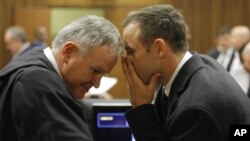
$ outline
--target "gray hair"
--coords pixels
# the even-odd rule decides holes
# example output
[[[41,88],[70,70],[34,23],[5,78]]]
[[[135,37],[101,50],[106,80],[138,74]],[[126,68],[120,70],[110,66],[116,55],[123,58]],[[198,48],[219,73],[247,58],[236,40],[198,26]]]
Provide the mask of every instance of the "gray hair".
[[[146,7],[138,11],[133,12],[127,16],[127,18],[123,21],[122,26],[125,27],[129,24],[132,23],[138,23],[140,27],[141,31],[139,39],[143,42],[142,43],[146,46],[147,50],[156,38],[162,38],[168,42],[171,46],[171,49],[176,52],[179,51],[184,51],[188,50],[188,45],[186,37],[186,26],[183,15],[182,16],[181,12],[170,5],[156,5],[152,6]]]
[[[122,44],[119,32],[115,26],[112,23],[105,19],[101,17],[90,15],[92,16],[84,16],[77,19],[66,26],[60,31],[57,34],[54,39],[52,43],[52,49],[53,51],[57,51],[61,48],[64,43],[68,41],[72,41],[79,45],[79,48],[82,54],[86,54],[90,49],[103,46],[103,45],[107,45],[110,49],[114,50],[115,54],[118,56],[121,54],[122,50]]]
[[[10,33],[11,35],[11,37],[12,39],[20,41],[24,43],[27,42],[27,36],[25,31],[22,27],[18,26],[13,26],[9,27],[6,31],[6,33]]]

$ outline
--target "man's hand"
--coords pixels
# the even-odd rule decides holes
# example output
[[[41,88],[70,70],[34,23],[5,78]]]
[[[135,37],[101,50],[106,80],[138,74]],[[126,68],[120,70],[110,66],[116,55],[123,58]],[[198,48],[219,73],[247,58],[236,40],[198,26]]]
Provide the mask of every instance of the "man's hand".
[[[148,104],[151,103],[154,97],[154,92],[157,86],[157,82],[160,76],[160,74],[154,74],[151,78],[149,84],[144,84],[142,80],[140,79],[135,70],[132,62],[130,57],[129,56],[127,57],[122,57],[121,61],[124,74],[127,80],[129,91],[130,101],[133,107],[136,107],[144,104]]]

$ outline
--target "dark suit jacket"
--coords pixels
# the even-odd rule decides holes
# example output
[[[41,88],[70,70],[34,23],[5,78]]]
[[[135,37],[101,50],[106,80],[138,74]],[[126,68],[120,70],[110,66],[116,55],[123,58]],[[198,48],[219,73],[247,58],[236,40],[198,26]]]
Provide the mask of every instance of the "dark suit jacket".
[[[0,71],[0,141],[68,141],[70,140],[75,141],[91,141],[93,140],[91,136],[87,124],[85,123],[81,105],[74,99],[70,90],[54,69],[52,65],[45,56],[42,49],[32,49],[32,50],[21,55],[11,61],[5,68]]]
[[[208,53],[207,55],[215,59],[216,61],[219,56],[220,54],[220,52],[217,48],[213,50]],[[230,57],[230,59],[227,65],[226,70],[229,72],[231,70],[231,66],[235,57],[235,50],[234,50]]]
[[[216,60],[220,54],[220,51],[216,48],[214,49],[209,52],[208,53],[207,55],[215,59]]]
[[[158,93],[155,105],[151,104],[148,104],[137,107],[129,111],[125,115],[137,141],[229,141],[229,129],[231,124],[250,124],[250,101],[235,80],[217,63],[212,58],[195,54],[185,63],[176,77],[171,88],[167,106],[163,106],[163,104],[160,100],[162,93]],[[163,111],[167,109],[167,115],[164,115]]]

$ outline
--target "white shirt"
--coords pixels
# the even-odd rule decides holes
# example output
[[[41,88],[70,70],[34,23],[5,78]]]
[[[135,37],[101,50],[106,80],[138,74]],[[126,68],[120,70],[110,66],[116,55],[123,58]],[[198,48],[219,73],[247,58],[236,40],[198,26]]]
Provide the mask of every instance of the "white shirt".
[[[62,78],[61,74],[59,70],[59,68],[54,56],[53,55],[53,54],[50,48],[48,47],[44,49],[43,50],[43,51],[48,60],[49,60],[55,69],[56,71],[60,76]]]
[[[230,47],[232,48],[228,48],[226,51],[221,51],[221,52],[216,60],[217,60],[217,62],[221,64],[226,70],[228,66],[232,56],[234,52],[234,48]]]
[[[249,76],[248,72],[244,69],[243,64],[241,63],[238,51],[235,51],[235,56],[233,61],[232,64],[230,71],[230,73],[233,77],[238,83],[241,87],[245,93],[247,93],[249,86]]]
[[[188,51],[187,51],[182,59],[175,70],[171,78],[167,84],[164,88],[164,91],[167,97],[169,96],[170,88],[171,90],[172,84],[173,82],[180,70],[183,66],[192,56],[192,54]]]

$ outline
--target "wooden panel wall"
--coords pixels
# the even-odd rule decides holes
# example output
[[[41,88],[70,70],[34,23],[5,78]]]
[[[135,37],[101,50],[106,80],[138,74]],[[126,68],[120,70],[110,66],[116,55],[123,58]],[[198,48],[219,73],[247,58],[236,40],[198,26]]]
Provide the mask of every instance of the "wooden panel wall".
[[[4,42],[3,39],[5,37],[3,37],[5,29],[11,24],[11,5],[8,3],[6,3],[2,0],[2,1],[0,0],[0,69],[7,64],[7,61],[8,63],[10,59],[10,55],[5,48]]]
[[[34,29],[38,26],[45,26],[48,30],[49,33],[50,29],[50,13],[49,8],[37,7],[39,8],[29,7],[18,7],[13,10],[13,25],[19,25],[23,27],[26,31],[28,36],[29,41],[33,41],[34,37]],[[48,36],[50,35],[48,32]]]
[[[106,18],[113,22],[118,28],[122,33],[122,29],[120,25],[122,21],[126,16],[129,11],[133,11],[148,5],[159,4],[163,3],[166,4],[171,4],[175,7],[183,11],[185,19],[191,30],[192,38],[189,42],[191,51],[192,49],[201,53],[205,53],[209,50],[214,47],[214,37],[218,29],[222,26],[226,25],[230,26],[234,26],[240,24],[250,26],[250,0],[0,0],[0,39],[0,68],[6,63],[8,57],[3,47],[4,46],[2,42],[3,32],[7,26],[16,23],[20,23],[24,22],[20,16],[10,15],[11,11],[14,11],[10,9],[15,9],[16,5],[20,7],[44,7],[48,8],[53,7],[100,7],[105,9],[106,13]],[[123,98],[127,97],[126,83],[122,73],[120,63],[118,63],[112,71],[112,76],[118,77],[119,83],[109,92],[117,98]],[[13,17],[20,17],[14,22]],[[34,19],[30,18],[29,20],[31,21]]]
[[[232,27],[241,24],[245,25],[250,26],[250,0],[236,0],[238,1],[232,0],[166,0],[166,3],[169,3],[173,5],[177,8],[182,9],[185,17],[186,21],[190,27],[193,38],[190,42],[190,48],[201,53],[205,53],[209,50],[214,46],[214,38],[216,33],[219,28],[226,25]]]
[[[48,5],[48,0],[0,0],[0,69],[4,67],[9,61],[11,57],[10,56],[9,52],[5,49],[3,38],[5,30],[10,26],[17,24],[23,26],[28,30],[32,30],[31,27],[33,28],[34,24],[42,22],[50,17],[45,18],[43,15],[45,15],[43,10],[42,13],[37,13],[37,9],[44,8],[49,8]],[[32,33],[28,31],[30,39],[32,38]],[[38,22],[37,20],[33,19],[38,19]]]

